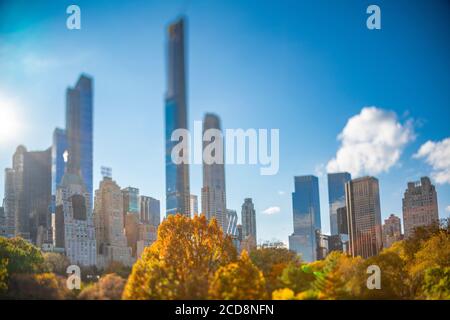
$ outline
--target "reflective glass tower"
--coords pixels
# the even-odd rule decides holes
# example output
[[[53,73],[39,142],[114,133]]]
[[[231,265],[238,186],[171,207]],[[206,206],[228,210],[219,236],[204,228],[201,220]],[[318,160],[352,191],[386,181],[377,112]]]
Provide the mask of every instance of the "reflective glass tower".
[[[189,176],[189,167],[187,163],[176,164],[172,161],[171,154],[173,148],[179,141],[171,141],[172,133],[177,129],[187,129],[186,83],[185,56],[185,22],[183,18],[168,26],[168,51],[167,75],[168,81],[165,102],[165,147],[166,179],[166,215],[175,214],[179,213],[190,217],[190,199]]]
[[[75,87],[67,89],[66,102],[66,129],[68,148],[68,157],[72,162],[74,168],[79,168],[81,176],[86,186],[87,191],[90,196],[90,203],[92,203],[93,193],[93,80],[89,77],[83,74],[78,80]]]
[[[289,248],[301,255],[303,260],[309,262],[317,260],[317,254],[316,231],[321,229],[320,205],[319,196],[318,178],[311,175],[305,176],[297,176],[294,178],[295,190],[292,195],[294,232],[289,238]]]
[[[351,180],[351,175],[345,171],[340,173],[328,173],[328,191],[329,201],[330,221],[330,225],[331,235],[335,235],[339,234],[338,227],[338,220],[337,213],[339,208],[345,207],[345,183]]]

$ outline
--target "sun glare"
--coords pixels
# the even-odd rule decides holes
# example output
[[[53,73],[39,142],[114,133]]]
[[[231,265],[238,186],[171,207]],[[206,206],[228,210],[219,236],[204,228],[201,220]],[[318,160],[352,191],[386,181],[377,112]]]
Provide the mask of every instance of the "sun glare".
[[[19,121],[16,108],[15,109],[13,104],[6,100],[0,99],[0,144],[6,143],[15,137],[19,134]]]

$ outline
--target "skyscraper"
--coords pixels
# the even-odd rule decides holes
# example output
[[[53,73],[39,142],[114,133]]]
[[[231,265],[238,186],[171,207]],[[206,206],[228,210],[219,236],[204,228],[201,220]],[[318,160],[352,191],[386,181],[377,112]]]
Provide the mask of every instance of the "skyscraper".
[[[45,242],[51,242],[51,218],[50,214],[51,194],[51,150],[41,151],[29,151],[23,146],[19,146],[13,156],[13,169],[6,172],[6,176],[7,182],[5,186],[6,203],[8,219],[10,219],[13,211],[15,219],[14,223],[15,235],[20,236],[40,246]]]
[[[257,240],[256,221],[256,212],[254,208],[254,205],[251,198],[246,198],[243,203],[241,208],[242,230],[242,241],[245,241],[247,243],[246,248],[252,248],[256,247]]]
[[[206,114],[203,123],[203,136],[212,140],[208,141],[203,141],[203,155],[208,154],[213,159],[203,159],[203,176],[202,199],[202,213],[209,219],[216,218],[223,231],[227,231],[227,219],[226,198],[225,177],[224,154],[223,136],[222,136],[220,120],[218,116],[213,114]],[[211,136],[205,133],[207,132],[211,133]]]
[[[328,193],[329,199],[330,221],[330,225],[331,235],[335,235],[339,234],[337,220],[337,210],[345,206],[345,183],[351,180],[351,175],[346,172],[342,172],[338,173],[328,173]]]
[[[149,224],[155,226],[156,228],[159,226],[160,222],[160,201],[151,197],[145,196],[140,196],[140,221],[143,223]]]
[[[109,177],[104,177],[100,184],[99,188],[95,193],[94,215],[95,225],[95,230],[97,249],[97,266],[100,268],[105,268],[111,263],[115,261],[119,262],[126,266],[131,266],[133,262],[131,256],[131,248],[127,246],[127,240],[124,233],[123,208],[123,199],[121,190],[117,183]]]
[[[185,58],[185,20],[181,19],[168,26],[168,52],[167,75],[168,80],[165,101],[165,147],[166,179],[166,215],[175,214],[179,213],[186,216],[190,217],[190,199],[189,176],[189,163],[184,163],[177,164],[173,162],[171,157],[173,148],[179,141],[171,141],[171,137],[173,132],[178,129],[187,129],[186,77]],[[181,156],[186,156],[186,154],[181,154]]]
[[[56,190],[61,181],[65,171],[66,164],[68,160],[68,144],[66,132],[64,129],[56,128],[53,133],[53,138],[51,154],[52,160],[52,165],[51,169],[52,175],[52,213],[55,213]]]
[[[414,182],[408,182],[407,188],[405,191],[403,201],[403,217],[405,238],[412,236],[416,227],[427,226],[438,222],[439,218],[437,198],[437,193],[434,185],[432,185],[430,179],[427,177],[422,177],[420,181]]]
[[[401,228],[401,219],[393,214],[391,214],[388,218],[384,220],[384,223],[382,229],[383,240],[383,244],[384,248],[389,248],[394,242],[399,241],[402,239]]]
[[[352,180],[346,183],[346,202],[348,226],[349,238],[349,250],[353,257],[359,256],[366,258],[377,255],[382,248],[382,240],[381,219],[380,204],[379,187],[378,180],[373,177],[364,177]]]
[[[74,164],[80,170],[80,174],[86,186],[86,189],[90,196],[90,205],[92,205],[93,193],[93,90],[92,79],[86,75],[82,74],[73,88],[68,88],[66,95],[66,129],[68,149],[68,156]],[[63,138],[61,135],[59,143],[63,146]],[[58,133],[62,135],[62,131]]]
[[[294,178],[295,190],[292,194],[294,232],[289,238],[289,249],[296,252],[301,255],[303,260],[309,262],[317,260],[317,244],[316,233],[321,231],[320,203],[319,198],[319,193],[318,178],[311,175],[307,175],[305,176],[297,176]]]

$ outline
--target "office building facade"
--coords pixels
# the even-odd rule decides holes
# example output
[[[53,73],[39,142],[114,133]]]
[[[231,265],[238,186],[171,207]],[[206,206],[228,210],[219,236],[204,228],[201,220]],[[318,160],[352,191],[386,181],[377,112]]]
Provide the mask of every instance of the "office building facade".
[[[321,232],[320,201],[319,196],[318,178],[309,174],[305,176],[297,176],[294,178],[295,190],[292,194],[293,216],[294,233],[289,238],[289,249],[300,255],[304,261],[309,262],[317,260],[317,239],[316,234]]]

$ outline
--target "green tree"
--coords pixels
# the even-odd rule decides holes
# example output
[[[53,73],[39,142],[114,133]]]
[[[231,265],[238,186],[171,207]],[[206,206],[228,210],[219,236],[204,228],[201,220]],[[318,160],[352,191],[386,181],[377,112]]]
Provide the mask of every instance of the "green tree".
[[[16,273],[36,273],[44,270],[44,259],[40,249],[39,249],[27,241],[19,237],[8,239],[9,238],[0,237],[0,257],[7,260],[7,272],[9,276]]]
[[[435,300],[450,300],[450,267],[440,268],[442,267],[434,267],[426,270],[422,290],[426,299]]]
[[[134,265],[123,294],[123,299],[207,299],[209,284],[217,269],[237,259],[236,251],[229,237],[224,234],[214,218],[209,223],[204,215],[191,218],[179,215],[169,216],[159,227],[157,241],[145,249],[141,258]]]
[[[245,250],[244,249],[238,261],[219,268],[216,272],[209,289],[209,297],[212,299],[235,300],[242,300],[247,299],[254,300],[267,298],[265,284],[265,280],[262,272],[253,264]]]

